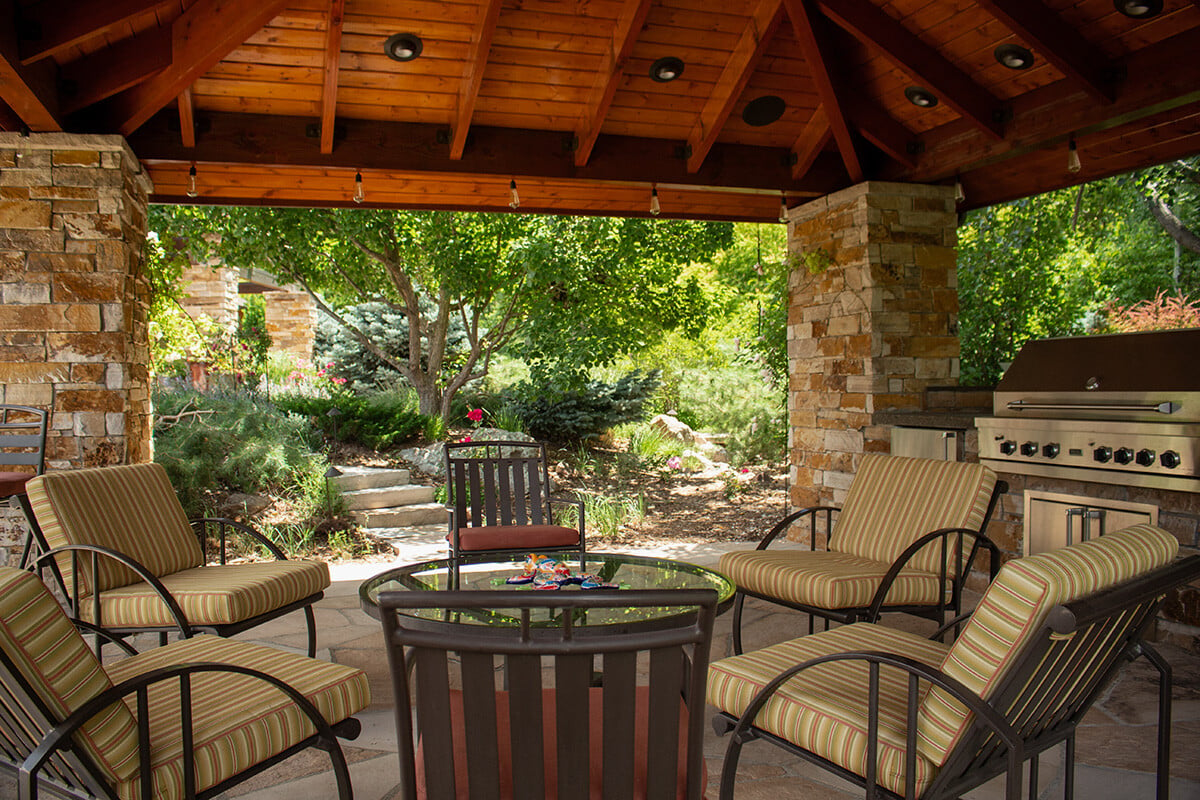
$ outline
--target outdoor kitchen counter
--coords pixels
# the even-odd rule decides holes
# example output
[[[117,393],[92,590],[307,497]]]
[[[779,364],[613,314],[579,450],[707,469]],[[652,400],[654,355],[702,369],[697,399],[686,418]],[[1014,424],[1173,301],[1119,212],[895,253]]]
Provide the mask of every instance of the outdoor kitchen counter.
[[[874,422],[879,425],[956,430],[969,430],[975,427],[974,418],[989,414],[993,410],[989,407],[980,409],[958,408],[942,410],[906,411],[887,411],[877,412],[874,416]]]

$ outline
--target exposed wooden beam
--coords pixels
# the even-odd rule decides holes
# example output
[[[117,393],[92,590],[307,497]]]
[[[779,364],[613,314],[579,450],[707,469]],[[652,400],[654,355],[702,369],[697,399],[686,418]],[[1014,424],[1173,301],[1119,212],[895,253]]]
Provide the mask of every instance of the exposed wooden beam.
[[[172,24],[173,64],[163,72],[114,98],[110,110],[110,127],[127,136],[176,97],[206,71],[273,19],[286,5],[287,0],[264,0],[248,4],[241,0],[198,0]]]
[[[1077,82],[1095,99],[1102,102],[1111,102],[1115,95],[1111,81],[1106,75],[1107,59],[1103,53],[1084,38],[1075,27],[1064,22],[1054,11],[1038,0],[976,0],[979,4],[1032,47],[1068,77]]]
[[[697,172],[706,159],[729,115],[733,110],[782,17],[782,0],[759,0],[744,30],[688,138],[690,153],[687,160],[688,172]]]
[[[172,5],[172,0],[46,0],[32,5],[23,11],[21,22],[22,37],[21,54],[23,63],[28,64],[60,53],[83,42],[108,33],[139,15]]]
[[[481,19],[472,31],[468,55],[465,61],[452,126],[450,153],[451,159],[462,159],[478,94],[502,4],[500,0],[486,0]]]
[[[324,77],[322,95],[322,108],[320,126],[320,152],[327,154],[332,152],[334,140],[338,82],[345,0],[332,0],[326,19],[326,30],[324,60]]]
[[[17,114],[2,100],[0,100],[0,130],[11,132],[19,131],[23,126],[23,122]]]
[[[893,160],[909,167],[916,166],[915,146],[918,140],[907,128],[871,102],[858,98],[848,103],[848,112],[855,127],[861,136],[876,146]]]
[[[171,37],[169,29],[154,28],[65,65],[60,72],[60,82],[63,113],[69,113],[90,106],[144,81],[169,66],[171,62]]]
[[[196,144],[196,137],[194,107],[191,89],[186,87],[177,98],[181,136],[181,145],[186,148],[194,148]]]
[[[576,130],[576,140],[575,163],[580,166],[587,164],[603,123],[623,76],[625,66],[650,9],[651,0],[625,0],[621,13],[614,28],[588,100],[586,109]]]
[[[21,120],[21,126],[34,131],[62,131],[62,126],[59,119],[57,84],[54,65],[49,63],[24,66],[19,61],[18,50],[15,0],[0,0],[0,97]]]
[[[848,174],[853,183],[860,183],[864,178],[864,171],[853,141],[850,129],[841,106],[839,87],[834,83],[835,57],[829,45],[828,32],[822,29],[828,24],[811,5],[811,0],[784,0],[784,4],[791,22],[793,32],[803,53],[818,92],[827,124],[840,152]]]
[[[792,148],[793,161],[791,173],[793,179],[801,179],[813,165],[820,154],[833,137],[833,133],[824,105],[818,105]]]
[[[883,55],[896,67],[937,94],[939,98],[983,132],[995,139],[1003,138],[1002,128],[996,117],[1002,106],[1000,101],[949,61],[934,48],[909,31],[899,22],[868,0],[818,0],[821,11],[838,25]]]

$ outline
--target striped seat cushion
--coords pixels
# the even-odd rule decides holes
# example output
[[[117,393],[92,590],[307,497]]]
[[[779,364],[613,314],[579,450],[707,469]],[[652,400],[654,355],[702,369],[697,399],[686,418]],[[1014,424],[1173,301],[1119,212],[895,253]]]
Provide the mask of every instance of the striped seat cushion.
[[[939,667],[987,700],[1014,663],[1021,649],[1040,629],[1050,609],[1124,582],[1171,562],[1178,552],[1178,542],[1169,532],[1156,527],[1142,524],[1080,544],[1008,562],[985,593],[973,615]],[[941,765],[970,724],[971,716],[966,708],[937,688],[926,696],[919,713],[919,750],[925,757]]]
[[[206,673],[192,676],[193,714],[197,788],[200,792],[238,774],[312,735],[316,731],[304,715],[280,692],[260,680],[248,676]],[[304,694],[331,724],[352,716],[371,702],[366,676],[361,670],[317,660],[252,643],[202,635],[173,643],[106,666],[109,677],[115,684],[161,667],[198,662],[215,662],[253,668],[283,680]],[[155,798],[166,800],[183,797],[183,760],[178,681],[166,681],[156,684],[150,693],[150,736]],[[131,800],[139,795],[138,775],[117,785],[117,796]],[[131,713],[137,708],[133,699],[129,699]]]
[[[800,550],[752,550],[727,553],[721,557],[718,570],[737,584],[739,589],[784,601],[826,609],[840,609],[862,607],[869,604],[891,564],[844,553]],[[909,569],[898,575],[887,597],[888,604],[935,604],[938,600],[938,574]]]
[[[203,554],[162,465],[147,463],[46,473],[28,481],[27,491],[38,522],[51,548],[72,544],[89,544],[109,548],[130,556],[159,577],[204,564]],[[141,578],[132,570],[111,559],[100,558],[98,584],[101,591],[139,582]],[[91,594],[94,588],[89,561],[80,559],[80,595]],[[67,585],[72,586],[72,565],[67,555],[57,559]]]
[[[861,661],[840,661],[806,669],[785,684],[761,709],[754,724],[858,774],[866,775],[868,708],[868,665]],[[863,622],[822,632],[714,662],[709,669],[707,700],[712,706],[739,717],[761,688],[788,668],[820,656],[849,651],[881,651],[903,655],[934,667],[942,662],[949,646],[901,631]],[[879,784],[895,792],[904,793],[907,680],[906,674],[886,666],[880,669],[879,745],[877,763]],[[917,753],[915,781],[919,794],[937,773],[937,766]]]
[[[197,567],[161,577],[162,583],[179,604],[188,622],[198,625],[226,625],[253,618],[324,591],[330,584],[328,565],[323,562],[302,560],[287,560]],[[167,607],[148,584],[140,582],[105,591],[101,595],[101,624],[113,628],[171,626],[176,623]],[[90,597],[80,603],[81,617],[95,623]]]

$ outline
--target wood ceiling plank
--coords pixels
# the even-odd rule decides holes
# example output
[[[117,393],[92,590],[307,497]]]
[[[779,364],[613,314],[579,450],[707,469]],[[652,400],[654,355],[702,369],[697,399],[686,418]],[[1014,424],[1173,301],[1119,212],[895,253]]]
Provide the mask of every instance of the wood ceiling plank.
[[[339,73],[345,0],[332,0],[326,19],[326,35],[324,53],[324,65],[322,95],[322,109],[320,121],[320,152],[327,154],[333,150]]]
[[[469,53],[464,63],[456,106],[451,125],[450,157],[457,160],[462,158],[489,55],[498,23],[502,5],[501,0],[485,0],[480,17],[472,32]]]
[[[27,127],[33,131],[60,131],[64,129],[59,120],[59,105],[57,84],[52,62],[24,66],[20,63],[17,36],[16,13],[16,0],[0,0],[0,19],[6,24],[0,24],[0,98],[21,121],[21,127]]]
[[[601,67],[596,73],[594,83],[579,125],[576,129],[576,141],[575,163],[580,166],[586,165],[623,76],[628,61],[651,6],[650,0],[626,0],[611,36]]]
[[[27,65],[49,57],[58,55],[82,43],[116,30],[138,16],[177,4],[178,0],[48,0],[23,10],[21,24],[26,35],[22,38],[21,51],[22,62]]]
[[[1106,77],[1107,59],[1104,54],[1081,36],[1074,26],[1069,25],[1039,0],[977,0],[978,3],[1036,50],[1069,78],[1079,83],[1095,100],[1108,103],[1114,99],[1114,89],[1110,80]]]
[[[782,0],[760,0],[742,35],[690,134],[687,142],[690,152],[687,161],[687,170],[692,173],[699,171],[713,146],[725,122],[735,106],[759,59],[765,50],[783,15]]]
[[[171,62],[171,30],[164,28],[153,28],[63,66],[59,75],[60,93],[63,113],[69,113],[95,104],[148,79],[169,66]]]
[[[182,146],[186,148],[195,148],[196,138],[194,106],[191,88],[185,88],[177,100],[179,114]]]
[[[793,179],[801,179],[814,164],[818,156],[833,137],[833,132],[823,105],[817,108],[792,148],[794,160],[791,171]]]
[[[943,101],[984,133],[997,140],[1003,138],[1002,126],[994,118],[1001,108],[1000,101],[956,67],[936,50],[868,0],[818,0],[821,11],[838,25],[869,46],[876,48],[895,66],[939,96]]]

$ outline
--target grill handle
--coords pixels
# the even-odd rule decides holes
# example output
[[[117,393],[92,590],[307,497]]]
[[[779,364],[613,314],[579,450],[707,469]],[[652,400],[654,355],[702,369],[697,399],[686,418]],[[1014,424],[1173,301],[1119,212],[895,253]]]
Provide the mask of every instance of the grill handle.
[[[1172,414],[1181,409],[1180,405],[1169,401],[1156,404],[1054,403],[1036,403],[1023,400],[1016,400],[1007,402],[1007,408],[1014,411],[1037,410],[1070,411],[1096,411],[1151,412],[1163,414]]]

